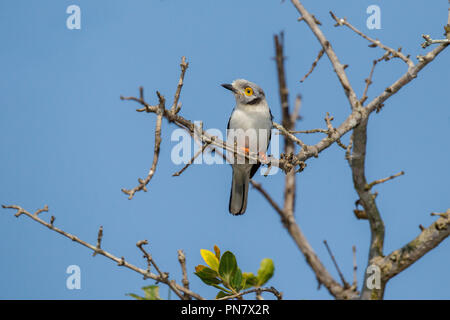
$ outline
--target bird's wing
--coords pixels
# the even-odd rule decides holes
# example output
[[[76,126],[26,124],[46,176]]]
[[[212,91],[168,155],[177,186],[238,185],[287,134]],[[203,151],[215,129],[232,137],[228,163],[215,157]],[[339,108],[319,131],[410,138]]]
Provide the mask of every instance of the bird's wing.
[[[234,108],[229,118],[227,125],[227,128],[229,131],[230,127],[230,122],[234,112],[235,112],[235,110]]]
[[[254,176],[261,165],[261,164],[259,161],[258,163],[254,164],[251,169],[250,174],[250,178],[252,178]],[[266,150],[268,150],[269,145],[271,140],[271,128],[269,131],[269,136],[268,138]],[[273,117],[273,116],[269,108],[270,118],[272,123]]]

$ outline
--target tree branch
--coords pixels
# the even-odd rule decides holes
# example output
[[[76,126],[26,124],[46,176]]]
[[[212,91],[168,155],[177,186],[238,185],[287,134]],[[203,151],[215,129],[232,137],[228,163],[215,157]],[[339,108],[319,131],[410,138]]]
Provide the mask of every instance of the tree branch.
[[[180,295],[180,291],[198,300],[203,300],[204,298],[188,289],[175,283],[174,280],[169,280],[168,273],[158,272],[161,274],[157,275],[147,270],[142,269],[126,261],[123,257],[119,258],[99,247],[82,240],[76,236],[62,230],[56,227],[52,224],[46,222],[37,216],[30,213],[21,207],[16,205],[2,205],[3,208],[16,210],[15,216],[18,217],[23,214],[24,214],[33,220],[60,234],[67,238],[84,246],[98,254],[102,255],[111,260],[115,261],[119,266],[123,266],[136,272],[144,276],[144,279],[149,278],[168,285],[179,297]],[[99,231],[99,239],[98,244],[101,240],[100,232]],[[145,241],[139,244],[145,244]],[[99,229],[103,232],[103,228]],[[154,266],[156,266],[153,261]]]
[[[379,265],[382,272],[382,282],[386,282],[393,277],[410,266],[424,255],[437,246],[445,239],[450,236],[450,208],[445,213],[439,214],[440,218],[428,227],[423,229],[421,233],[414,239],[401,248],[394,251],[389,254],[382,259],[376,262]]]
[[[292,3],[296,8],[302,17],[318,40],[328,57],[333,66],[333,68],[344,90],[352,109],[356,108],[358,106],[359,102],[355,93],[351,86],[344,69],[344,65],[341,64],[337,56],[332,48],[331,44],[326,38],[316,22],[314,18],[303,6],[298,0],[291,0]]]
[[[260,296],[261,292],[269,292],[273,294],[278,300],[282,300],[282,293],[278,291],[273,287],[269,287],[271,288],[256,288],[245,291],[231,295],[222,297],[216,300],[228,300],[236,298],[239,298],[245,295],[252,293],[258,293],[256,294]]]
[[[379,47],[388,52],[394,57],[397,57],[404,61],[410,68],[414,66],[414,63],[410,60],[409,56],[405,56],[401,51],[401,47],[397,50],[395,50],[383,44],[378,40],[373,39],[369,37],[357,29],[346,20],[346,18],[337,18],[334,14],[334,13],[330,11],[330,14],[335,21],[337,22],[335,26],[346,26],[357,34],[373,44],[373,47]]]
[[[157,111],[157,115],[155,133],[155,138],[154,153],[152,165],[148,173],[146,178],[143,180],[138,178],[139,185],[134,188],[130,190],[122,189],[122,192],[128,195],[130,200],[133,198],[136,192],[143,190],[147,193],[147,189],[146,187],[152,178],[155,172],[159,157],[161,140],[161,131],[162,119],[165,108],[165,99],[157,90],[157,94],[159,99],[159,105]],[[141,87],[141,97],[143,100],[143,90]]]

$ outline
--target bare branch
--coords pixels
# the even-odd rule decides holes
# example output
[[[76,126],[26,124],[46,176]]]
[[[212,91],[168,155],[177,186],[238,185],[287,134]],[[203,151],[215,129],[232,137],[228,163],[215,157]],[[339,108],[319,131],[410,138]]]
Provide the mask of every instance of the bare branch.
[[[353,31],[368,41],[371,42],[373,47],[379,47],[388,52],[392,55],[392,56],[397,57],[404,61],[410,68],[414,67],[414,64],[409,57],[409,56],[410,55],[406,56],[401,52],[401,48],[400,47],[397,51],[383,44],[378,40],[375,40],[369,37],[357,29],[346,20],[346,18],[337,18],[334,13],[330,11],[330,14],[332,17],[337,23],[335,26],[346,26]]]
[[[380,108],[381,105],[389,98],[396,93],[407,84],[417,77],[418,73],[427,65],[437,57],[449,44],[442,44],[437,47],[428,53],[424,56],[422,56],[418,63],[413,67],[409,68],[408,71],[395,82],[384,90],[381,94],[371,101],[365,108],[368,113],[370,113]]]
[[[178,258],[182,271],[182,283],[184,287],[185,288],[189,290],[189,282],[187,274],[186,263],[186,258],[184,253],[183,250],[178,250]],[[191,300],[191,296],[185,293],[184,294],[184,299],[189,300]]]
[[[308,150],[308,146],[299,139],[293,135],[290,131],[281,125],[273,121],[273,127],[279,130],[281,134],[288,138],[288,140],[291,140],[296,143],[304,149]]]
[[[134,188],[130,190],[122,189],[122,192],[128,195],[130,200],[134,197],[135,193],[142,190],[147,191],[146,187],[152,178],[155,172],[159,157],[161,140],[161,131],[162,119],[165,108],[165,100],[163,96],[158,92],[157,93],[159,100],[159,107],[157,113],[156,125],[155,132],[155,140],[154,153],[152,165],[149,171],[147,177],[143,180],[138,178],[139,185]],[[141,97],[143,97],[142,91],[141,89]]]
[[[299,249],[305,257],[308,264],[314,272],[319,283],[324,285],[333,296],[342,299],[346,299],[355,296],[355,291],[351,291],[344,288],[333,278],[317,256],[296,222],[294,217],[296,190],[295,171],[288,171],[285,178],[284,201],[283,209],[279,208],[267,193],[261,188],[257,188],[275,209],[280,216],[283,224]],[[301,152],[306,152],[310,151],[310,147],[305,145],[302,141],[290,133],[294,128],[295,124],[289,110],[288,95],[284,65],[283,44],[276,35],[275,38],[275,48],[281,109],[282,111],[283,126],[274,123],[274,127],[278,129],[284,136],[284,155],[288,158],[295,153],[295,142],[302,147]],[[317,27],[312,17],[306,12],[308,16],[303,15],[308,25],[313,24]],[[317,151],[313,150],[311,154],[317,155]]]
[[[298,0],[291,0],[292,3],[296,8],[302,17],[318,40],[328,57],[333,66],[333,68],[344,90],[347,97],[352,108],[353,109],[358,108],[359,102],[355,93],[351,86],[344,69],[344,65],[341,64],[337,56],[332,48],[331,44],[324,35],[320,29],[314,18],[303,6]]]
[[[316,66],[318,62],[321,58],[325,52],[326,51],[322,48],[319,52],[310,69],[300,81],[302,83],[306,80],[308,76],[312,73]]]
[[[375,262],[379,265],[382,272],[382,282],[385,283],[390,279],[402,271],[410,266],[428,252],[440,244],[445,239],[450,236],[450,208],[445,213],[441,214],[440,218],[429,226],[428,228],[424,228],[418,236],[401,248],[394,251],[387,255],[382,259]]]
[[[372,83],[372,79],[374,70],[378,61],[374,59],[373,63],[369,76],[365,79],[366,85],[363,94],[362,98],[360,100],[361,105],[363,105],[365,101],[366,101],[368,97],[367,95],[369,87]]]
[[[194,160],[201,154],[205,151],[205,149],[209,146],[211,142],[208,142],[204,144],[201,149],[196,152],[196,153],[186,165],[180,170],[174,173],[172,176],[180,176],[189,166],[193,164]],[[214,139],[212,140],[215,140],[215,138],[213,137]]]
[[[378,184],[380,184],[386,182],[402,175],[404,175],[404,171],[402,171],[398,173],[382,179],[376,180],[366,186],[367,191],[368,190],[372,189],[372,187]]]
[[[350,286],[345,279],[345,278],[342,273],[332,252],[326,240],[323,240],[323,242],[331,258],[336,269],[343,284],[344,288],[349,288]]]
[[[108,252],[102,249],[98,250],[97,246],[95,246],[87,242],[82,240],[76,236],[66,232],[56,227],[51,223],[47,223],[36,215],[30,213],[21,207],[16,205],[2,205],[3,208],[10,209],[14,209],[17,211],[15,215],[17,217],[24,214],[33,220],[40,224],[45,226],[51,230],[56,232],[70,239],[107,258],[116,262],[119,266],[123,266],[140,274],[144,276],[144,278],[148,278],[164,283],[169,286],[173,291],[174,287],[177,291],[174,291],[176,293],[180,291],[187,294],[196,299],[201,300],[205,299],[199,295],[177,284],[171,280],[169,280],[168,275],[165,279],[159,275],[154,274],[147,270],[142,269],[126,261],[123,257],[119,258]]]
[[[251,179],[250,182],[255,189],[257,189],[275,210],[280,216],[283,220],[284,216],[284,214],[283,210],[272,198],[265,189],[264,190],[260,183],[258,183]]]
[[[103,236],[103,227],[101,226],[100,225],[98,233],[96,249],[93,253],[93,257],[94,256],[99,252],[101,251],[101,243]]]
[[[294,123],[302,118],[300,115],[300,110],[302,101],[301,96],[299,93],[296,97],[294,110],[291,115],[291,122]]]
[[[450,44],[450,39],[438,39],[436,40],[432,39],[430,35],[427,35],[423,34],[422,36],[425,40],[425,42],[421,44],[422,48],[426,48],[431,45],[434,44]]]
[[[358,194],[359,198],[359,202],[363,207],[369,221],[371,236],[368,264],[372,264],[373,260],[383,255],[384,237],[385,229],[383,221],[375,202],[375,196],[366,187],[367,183],[365,173],[366,148],[367,140],[367,118],[366,120],[358,125],[353,131],[353,152],[349,162],[352,172],[354,187]],[[363,285],[362,297],[365,298],[373,297],[372,290]],[[382,297],[384,293],[384,287],[379,290],[374,289],[373,291],[378,298]],[[362,282],[366,284],[366,279]]]
[[[320,129],[301,130],[295,131],[291,131],[288,133],[295,134],[306,134],[319,133],[323,133],[328,134],[328,130],[326,129],[322,129],[318,128]]]
[[[177,88],[175,94],[173,103],[171,108],[170,111],[175,114],[179,112],[181,107],[179,107],[179,103],[178,102],[180,97],[181,91],[183,84],[185,73],[188,67],[189,63],[185,61],[187,60],[186,59],[183,55],[180,65],[181,69],[181,72]]]
[[[41,213],[44,212],[48,212],[49,210],[48,206],[46,205],[45,204],[44,208],[39,209],[33,214],[36,216],[37,216]]]

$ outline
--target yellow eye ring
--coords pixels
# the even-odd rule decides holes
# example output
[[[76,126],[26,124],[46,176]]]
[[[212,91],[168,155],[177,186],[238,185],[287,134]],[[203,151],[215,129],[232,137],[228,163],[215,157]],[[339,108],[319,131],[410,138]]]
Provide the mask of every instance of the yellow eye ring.
[[[245,95],[249,96],[253,95],[253,89],[249,87],[246,87],[244,90]]]

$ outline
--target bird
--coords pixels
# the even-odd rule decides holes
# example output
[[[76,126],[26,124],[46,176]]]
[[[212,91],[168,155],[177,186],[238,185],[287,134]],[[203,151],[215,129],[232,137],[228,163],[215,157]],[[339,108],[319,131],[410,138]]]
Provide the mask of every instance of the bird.
[[[272,121],[273,117],[266,99],[264,91],[256,84],[244,79],[238,79],[229,84],[222,84],[223,87],[231,91],[235,97],[236,103],[228,122],[227,129],[227,143],[234,139],[238,140],[237,146],[242,148],[246,152],[255,152],[264,158],[268,149],[271,137]],[[248,189],[250,179],[254,176],[261,164],[260,162],[250,161],[241,157],[242,162],[235,158],[232,163],[232,181],[229,202],[229,212],[233,215],[241,215],[245,213],[247,205]],[[235,141],[230,142],[236,146]],[[243,139],[245,144],[242,144]]]

